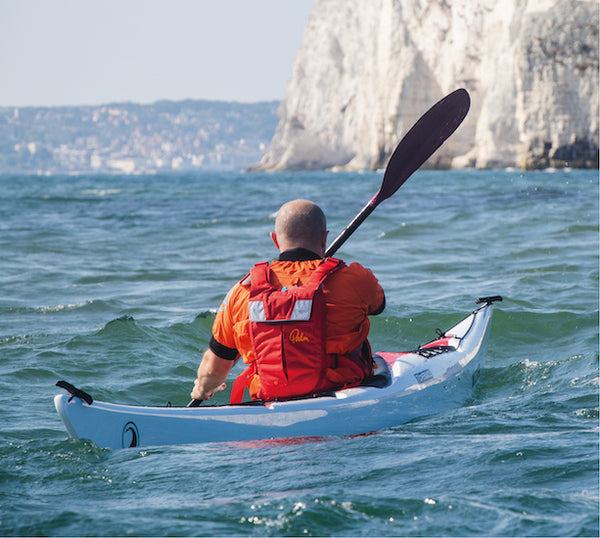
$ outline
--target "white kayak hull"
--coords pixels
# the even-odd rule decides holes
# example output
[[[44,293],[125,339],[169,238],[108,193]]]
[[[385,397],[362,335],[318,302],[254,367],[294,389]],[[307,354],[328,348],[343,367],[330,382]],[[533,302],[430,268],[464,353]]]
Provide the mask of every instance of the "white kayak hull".
[[[364,386],[342,390],[322,396],[290,401],[231,405],[191,407],[151,407],[115,404],[95,401],[88,405],[82,398],[64,394],[57,395],[54,400],[57,411],[71,437],[75,439],[89,439],[102,448],[116,448],[298,437],[313,437],[367,433],[402,424],[418,417],[439,413],[460,406],[470,397],[484,360],[485,348],[493,303],[487,302],[438,339],[412,352],[378,354],[376,374],[385,378],[387,383],[384,387]]]

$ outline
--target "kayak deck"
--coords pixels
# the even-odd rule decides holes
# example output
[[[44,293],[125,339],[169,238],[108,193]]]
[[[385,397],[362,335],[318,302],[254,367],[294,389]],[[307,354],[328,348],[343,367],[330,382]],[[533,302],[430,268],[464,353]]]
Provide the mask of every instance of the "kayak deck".
[[[75,439],[90,439],[100,447],[113,448],[174,444],[237,441],[293,437],[314,437],[367,433],[401,424],[422,416],[438,413],[461,405],[471,394],[480,372],[492,309],[493,298],[486,298],[484,304],[438,338],[412,351],[375,353],[375,375],[360,386],[303,399],[260,403],[190,407],[157,407],[126,405],[95,401],[87,394],[72,387],[71,395],[59,394],[54,400],[57,411],[71,437]]]

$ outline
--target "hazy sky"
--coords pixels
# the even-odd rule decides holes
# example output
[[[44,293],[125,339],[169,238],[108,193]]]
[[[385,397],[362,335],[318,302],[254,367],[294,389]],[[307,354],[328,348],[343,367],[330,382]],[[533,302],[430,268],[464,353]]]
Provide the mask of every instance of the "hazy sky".
[[[251,102],[283,98],[313,0],[0,0],[0,106],[39,106],[96,104],[125,101],[148,103],[161,99],[203,99]]]

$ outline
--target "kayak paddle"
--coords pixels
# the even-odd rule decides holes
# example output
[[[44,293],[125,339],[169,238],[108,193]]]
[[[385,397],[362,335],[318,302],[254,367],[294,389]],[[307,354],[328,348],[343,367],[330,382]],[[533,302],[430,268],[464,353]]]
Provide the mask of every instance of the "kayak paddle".
[[[400,142],[394,151],[386,167],[380,189],[348,226],[343,231],[328,248],[326,252],[326,257],[333,255],[367,217],[371,214],[380,203],[393,195],[405,182],[442,144],[460,125],[468,112],[470,105],[470,98],[468,92],[464,89],[458,89],[442,99],[434,105],[417,121]]]

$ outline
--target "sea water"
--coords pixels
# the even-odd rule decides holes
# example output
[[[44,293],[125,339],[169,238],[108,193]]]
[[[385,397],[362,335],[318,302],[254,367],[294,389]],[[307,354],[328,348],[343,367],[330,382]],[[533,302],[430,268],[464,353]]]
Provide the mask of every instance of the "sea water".
[[[134,176],[0,176],[0,535],[109,536],[273,536],[599,536],[598,294],[598,171],[562,170],[523,173],[517,170],[419,171],[367,219],[337,254],[348,262],[359,261],[373,270],[387,292],[387,309],[372,321],[371,340],[374,350],[408,350],[435,337],[435,328],[447,329],[474,308],[476,297],[500,294],[505,300],[495,306],[485,366],[471,399],[459,408],[365,436],[108,450],[84,440],[71,441],[53,406],[56,380],[65,379],[103,401],[152,405],[187,405],[201,354],[209,340],[214,313],[227,290],[256,262],[277,256],[269,237],[279,205],[293,198],[309,198],[321,205],[327,214],[331,241],[380,187],[382,173],[206,173]],[[228,391],[214,399],[225,403]]]

